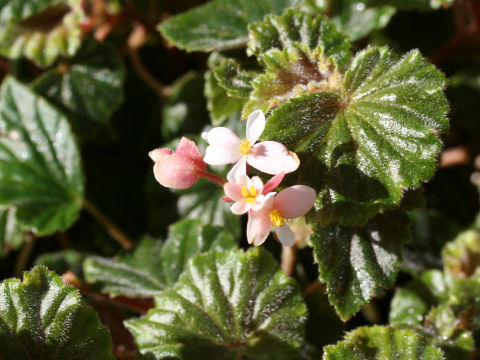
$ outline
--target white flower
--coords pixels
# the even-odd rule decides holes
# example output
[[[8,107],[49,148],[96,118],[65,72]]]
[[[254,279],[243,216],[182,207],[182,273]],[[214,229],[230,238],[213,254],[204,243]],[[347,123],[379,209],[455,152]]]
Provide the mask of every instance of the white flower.
[[[265,128],[265,116],[261,110],[256,110],[250,114],[247,120],[246,133],[246,139],[241,139],[229,129],[224,127],[216,127],[209,131],[207,138],[209,145],[206,150],[206,154],[204,160],[207,164],[216,165],[235,164],[227,175],[227,179],[233,183],[239,174],[246,174],[246,163],[267,174],[276,175],[283,172],[288,173],[295,171],[299,165],[299,160],[295,153],[289,151],[283,144],[273,141],[268,141],[256,143]]]

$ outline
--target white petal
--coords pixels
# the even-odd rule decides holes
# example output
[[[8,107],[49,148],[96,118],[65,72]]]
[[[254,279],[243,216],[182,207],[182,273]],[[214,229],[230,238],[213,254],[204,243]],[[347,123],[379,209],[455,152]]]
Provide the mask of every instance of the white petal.
[[[238,161],[232,168],[227,175],[227,180],[231,182],[233,182],[241,175],[245,175],[246,173],[246,156],[241,156],[241,157]]]
[[[257,176],[255,176],[251,178],[251,185],[256,189],[257,193],[258,194],[262,194],[263,190],[263,183],[261,179]]]
[[[229,129],[225,127],[215,127],[208,132],[207,140],[210,145],[218,146],[223,147],[233,147],[238,148],[238,144],[240,143],[240,139],[238,137],[235,133]]]
[[[249,177],[244,173],[240,173],[236,176],[235,180],[238,185],[240,188],[244,186],[248,188],[251,186],[251,181]]]
[[[235,148],[228,148],[216,146],[208,146],[206,149],[206,154],[203,160],[206,163],[212,165],[222,165],[235,163],[241,158],[242,154]]]
[[[299,165],[299,160],[294,153],[290,153],[284,145],[280,143],[272,141],[265,141],[255,145],[248,157],[248,163],[253,167],[267,174],[276,175],[282,173],[289,173],[295,171]]]
[[[252,145],[257,141],[263,132],[266,124],[265,117],[261,110],[255,110],[248,116],[246,128],[246,134],[247,138]]]
[[[278,227],[276,227],[276,233],[281,243],[286,246],[292,246],[295,242],[295,235],[285,221],[282,226]]]
[[[249,206],[251,205],[244,200],[246,199],[240,199],[240,200],[234,203],[230,208],[233,214],[234,213],[236,215],[241,215],[247,213],[251,206]]]
[[[280,191],[274,200],[274,208],[279,210],[285,218],[292,219],[300,217],[306,214],[312,207],[316,198],[316,193],[314,189],[308,186],[302,185],[295,185]]]

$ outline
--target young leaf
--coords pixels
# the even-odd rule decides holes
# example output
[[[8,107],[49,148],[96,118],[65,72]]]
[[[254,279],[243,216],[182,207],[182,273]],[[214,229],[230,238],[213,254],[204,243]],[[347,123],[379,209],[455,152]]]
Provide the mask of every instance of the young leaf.
[[[85,17],[81,0],[68,0],[64,1],[54,0],[4,0],[0,5],[0,54],[13,59],[23,56],[34,61],[39,65],[45,67],[50,65],[60,56],[73,56],[81,44],[82,30],[80,26]]]
[[[263,137],[281,142],[298,154],[302,163],[297,173],[297,182],[313,186],[318,192],[317,211],[312,220],[326,224],[336,221],[346,224],[362,224],[384,207],[397,206],[405,189],[418,187],[421,182],[432,178],[436,165],[436,156],[443,145],[434,132],[445,131],[448,127],[447,113],[448,105],[443,92],[446,83],[443,74],[422,58],[417,50],[400,57],[393,54],[387,49],[370,47],[356,55],[344,76],[341,94],[321,92],[296,98],[275,110],[267,122]]]
[[[212,71],[217,79],[220,86],[224,88],[227,92],[228,96],[243,99],[248,99],[250,92],[253,90],[252,83],[258,73],[257,71],[244,69],[238,61],[232,58],[223,58],[216,67],[212,68]],[[212,53],[213,56],[216,53]]]
[[[98,257],[88,257],[84,263],[84,271],[87,281],[93,283],[98,291],[107,292],[113,296],[122,295],[137,297],[150,297],[158,294],[167,287],[174,284],[185,267],[187,262],[193,255],[212,250],[228,250],[235,247],[235,242],[228,234],[212,226],[203,226],[199,220],[183,220],[170,227],[169,236],[165,244],[149,238],[144,238],[133,254],[128,257],[122,257],[118,259],[109,259]]]
[[[344,226],[337,224],[332,224],[325,228],[320,225],[316,225],[314,233],[310,238],[318,267],[320,280],[327,283],[327,290],[331,304],[335,306],[337,312],[342,319],[346,320],[356,313],[365,304],[382,288],[387,288],[393,286],[398,270],[402,246],[409,240],[408,218],[402,212],[393,211],[378,215],[367,223],[364,227]]]
[[[19,360],[36,359],[40,360],[71,359],[98,360],[115,359],[111,354],[112,342],[107,328],[101,325],[95,311],[83,303],[81,296],[74,287],[63,284],[59,276],[43,267],[36,267],[32,271],[24,273],[23,283],[16,279],[10,279],[3,281],[0,285],[0,357],[5,360]]]
[[[442,255],[445,271],[453,276],[466,277],[472,276],[480,265],[480,232],[475,230],[468,230],[458,235],[456,239],[446,244],[442,251]]]
[[[73,59],[67,60],[57,67],[39,76],[32,84],[34,90],[47,98],[54,104],[66,112],[70,116],[74,132],[85,136],[95,129],[97,124],[105,124],[110,118],[113,113],[123,102],[123,83],[125,76],[125,69],[122,61],[114,49],[104,44],[100,44],[92,39],[88,39]]]
[[[321,47],[325,58],[332,56],[340,67],[347,64],[351,57],[350,48],[351,44],[347,37],[338,31],[332,23],[326,17],[320,16],[311,16],[306,13],[291,9],[280,16],[268,15],[263,21],[255,23],[249,25],[249,40],[247,52],[251,55],[255,55],[262,60],[267,52],[272,49],[283,50],[291,47],[299,43],[304,45],[313,51]]]
[[[277,262],[267,253],[258,247],[245,253],[239,249],[228,252],[214,252],[198,255],[191,259],[184,273],[173,288],[156,297],[156,307],[150,310],[146,317],[138,319],[126,321],[126,326],[131,330],[142,353],[153,355],[156,359],[173,358],[202,360],[207,359],[237,360],[243,356],[260,360],[273,359],[283,360],[290,359],[296,355],[303,340],[304,326],[307,311],[297,284],[280,270]]]
[[[17,207],[16,217],[22,225],[29,228],[38,235],[45,235],[68,228],[75,222],[82,207],[83,195],[83,175],[78,150],[66,118],[43,99],[35,94],[29,89],[12,78],[8,78],[3,83],[0,95],[0,127],[2,135],[0,139],[0,204]]]
[[[300,0],[213,0],[205,5],[195,8],[167,20],[160,24],[159,29],[162,34],[169,42],[182,49],[189,51],[208,51],[234,48],[247,44],[248,38],[247,25],[252,22],[259,21],[267,14],[281,14],[284,10],[296,5]]]
[[[361,327],[347,334],[344,341],[340,342],[335,345],[330,345],[325,347],[324,360],[368,360],[372,359],[391,360],[444,360],[442,352],[439,348],[431,344],[424,338],[412,330],[408,329],[398,329],[391,327],[374,326],[372,327]]]

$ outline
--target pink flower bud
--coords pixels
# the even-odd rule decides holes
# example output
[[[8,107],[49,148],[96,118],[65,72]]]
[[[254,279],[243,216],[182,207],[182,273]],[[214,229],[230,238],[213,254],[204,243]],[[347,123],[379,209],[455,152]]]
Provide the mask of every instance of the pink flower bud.
[[[176,189],[186,189],[194,185],[206,168],[206,164],[203,160],[203,157],[195,143],[187,138],[183,137],[176,149],[175,153],[168,149],[155,149],[149,153],[150,158],[155,162],[154,169],[154,175],[156,180],[163,186]]]

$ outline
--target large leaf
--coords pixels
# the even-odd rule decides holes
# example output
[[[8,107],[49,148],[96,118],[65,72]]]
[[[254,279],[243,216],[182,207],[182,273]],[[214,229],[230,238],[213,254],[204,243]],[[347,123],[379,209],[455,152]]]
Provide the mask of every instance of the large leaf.
[[[309,185],[317,189],[316,213],[312,220],[326,224],[336,220],[346,224],[362,224],[382,208],[396,206],[401,199],[405,189],[418,187],[422,182],[431,178],[436,167],[436,157],[442,145],[435,132],[443,131],[448,128],[447,112],[448,105],[443,92],[446,83],[443,74],[423,59],[417,50],[400,57],[393,54],[387,49],[370,47],[356,55],[344,76],[341,94],[322,92],[296,98],[275,110],[267,122],[263,138],[279,141],[298,154],[301,160],[296,182]]]
[[[396,329],[392,327],[372,326],[374,327],[361,327],[347,334],[344,341],[325,347],[324,360],[411,360],[444,360],[442,351],[412,330],[406,329]]]
[[[36,79],[32,85],[35,91],[44,96],[68,114],[70,118],[74,129],[77,134],[86,135],[99,124],[105,124],[110,118],[113,113],[123,102],[123,83],[125,76],[125,69],[122,61],[114,49],[104,44],[100,44],[90,38],[84,44],[77,55],[73,59],[66,61],[56,68],[46,72]]]
[[[202,254],[191,259],[184,273],[173,288],[156,297],[156,306],[143,318],[127,321],[126,326],[133,332],[141,352],[145,354],[150,354],[157,359],[175,358],[199,360],[203,359],[234,360],[245,357],[257,359],[290,359],[297,354],[303,340],[304,324],[306,317],[306,308],[295,281],[289,278],[281,271],[277,262],[267,253],[258,247],[245,253],[240,250]]]
[[[162,23],[159,28],[163,36],[170,42],[180,48],[189,51],[208,51],[238,47],[247,44],[248,38],[247,25],[252,22],[259,21],[267,14],[281,14],[284,10],[297,4],[299,0],[213,0],[207,4],[190,10],[182,14],[173,17]]]
[[[47,66],[54,62],[59,56],[73,56],[81,44],[81,37],[82,33],[81,24],[85,17],[81,0],[4,0],[0,5],[0,54],[15,59],[24,56],[34,61],[41,66]]]
[[[334,305],[341,318],[346,320],[358,311],[362,305],[367,304],[372,296],[379,292],[380,288],[387,288],[393,286],[398,271],[402,247],[409,239],[408,218],[400,212],[394,211],[378,215],[362,227],[332,224],[325,228],[320,225],[316,225],[314,234],[309,238],[313,247],[316,261],[318,264],[320,280],[327,283],[327,290],[330,302]]]
[[[110,352],[112,344],[108,330],[101,325],[95,311],[83,303],[81,296],[74,287],[63,284],[59,276],[43,267],[36,267],[31,271],[25,273],[23,283],[16,279],[6,280],[0,284],[0,358],[4,360],[25,360],[34,359],[43,360],[84,359],[93,360],[114,359]]]
[[[0,204],[17,207],[16,217],[22,225],[29,227],[38,235],[44,235],[68,228],[74,223],[82,206],[83,196],[83,175],[78,150],[66,118],[43,99],[12,78],[8,78],[3,83],[0,96],[0,127],[2,134],[0,138]]]
[[[118,259],[110,259],[98,257],[88,257],[84,263],[84,271],[87,281],[93,283],[98,291],[107,292],[112,295],[125,295],[139,297],[150,297],[158,294],[167,287],[174,284],[182,272],[188,260],[194,255],[212,250],[227,250],[236,246],[231,236],[212,226],[203,226],[199,220],[183,220],[171,226],[168,239],[165,243],[147,238],[143,240],[131,256],[124,256]]]

